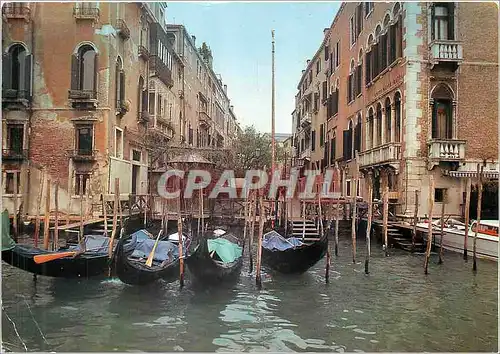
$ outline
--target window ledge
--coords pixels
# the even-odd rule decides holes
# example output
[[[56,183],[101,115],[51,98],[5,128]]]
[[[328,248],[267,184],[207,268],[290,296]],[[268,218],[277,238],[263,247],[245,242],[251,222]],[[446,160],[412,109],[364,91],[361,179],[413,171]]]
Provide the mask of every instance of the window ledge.
[[[15,195],[11,193],[12,194],[8,194],[4,193],[2,196],[6,198],[14,198],[15,196]],[[19,198],[23,196],[23,194],[17,194],[18,199]]]

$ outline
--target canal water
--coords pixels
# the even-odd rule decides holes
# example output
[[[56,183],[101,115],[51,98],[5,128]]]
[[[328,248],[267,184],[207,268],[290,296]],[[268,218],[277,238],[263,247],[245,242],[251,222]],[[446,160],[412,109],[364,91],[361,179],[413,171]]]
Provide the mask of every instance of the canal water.
[[[330,352],[357,351],[481,351],[496,352],[498,348],[497,263],[479,260],[477,275],[472,274],[472,262],[465,263],[459,254],[445,252],[444,264],[437,265],[437,255],[432,255],[428,276],[423,275],[423,255],[392,249],[388,258],[384,257],[381,245],[373,244],[370,275],[364,275],[364,243],[358,239],[358,262],[353,265],[350,242],[347,237],[340,242],[339,257],[332,256],[331,284],[324,283],[324,259],[304,275],[295,276],[264,275],[263,289],[258,291],[246,265],[237,283],[211,288],[201,288],[188,280],[184,289],[179,290],[177,283],[140,287],[127,286],[116,279],[68,280],[39,277],[35,283],[32,275],[2,263],[2,338],[4,350],[15,351],[286,351]]]

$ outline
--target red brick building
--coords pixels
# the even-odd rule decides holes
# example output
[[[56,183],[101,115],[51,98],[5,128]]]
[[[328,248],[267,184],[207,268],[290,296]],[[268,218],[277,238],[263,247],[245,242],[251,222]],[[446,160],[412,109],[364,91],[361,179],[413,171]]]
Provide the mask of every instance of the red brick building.
[[[478,164],[483,165],[488,177],[496,182],[498,178],[498,32],[497,6],[491,3],[457,3],[350,2],[342,4],[330,27],[324,30],[324,40],[302,74],[299,84],[293,121],[297,157],[306,168],[317,163],[324,168],[338,166],[341,171],[341,190],[345,196],[353,195],[352,184],[357,164],[361,172],[358,195],[366,197],[368,179],[373,183],[374,198],[380,198],[385,188],[389,188],[390,198],[396,205],[394,212],[402,216],[412,216],[415,205],[415,190],[420,191],[419,216],[428,213],[427,202],[430,175],[435,176],[435,210],[439,210],[444,194],[448,196],[446,213],[461,216],[466,176],[474,175]],[[496,205],[497,191],[485,198]],[[488,33],[487,42],[482,35]]]

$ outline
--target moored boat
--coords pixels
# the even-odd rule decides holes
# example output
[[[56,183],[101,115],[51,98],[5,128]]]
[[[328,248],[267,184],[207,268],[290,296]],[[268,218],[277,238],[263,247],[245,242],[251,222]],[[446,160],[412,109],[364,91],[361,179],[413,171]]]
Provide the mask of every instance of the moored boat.
[[[273,230],[263,235],[262,250],[262,258],[263,264],[275,271],[286,274],[299,274],[305,272],[323,258],[326,253],[328,245],[328,240],[326,232],[316,240],[303,242],[300,238],[292,237],[286,238],[277,232]]]
[[[229,233],[222,233],[216,229],[213,234],[216,238],[202,238],[186,262],[190,272],[199,281],[205,283],[218,283],[222,281],[236,280],[240,273],[243,263],[243,241]]]
[[[481,220],[478,230],[476,242],[476,253],[477,257],[491,260],[498,261],[498,238],[499,220]],[[448,250],[464,254],[464,242],[466,225],[458,221],[451,219],[444,224],[443,231],[444,235],[443,242],[443,249]],[[467,252],[471,257],[473,253],[473,245],[477,222],[475,219],[469,226],[467,245]],[[432,223],[436,245],[441,245],[441,240],[440,229],[440,220],[437,220]],[[428,231],[428,220],[417,224],[417,229],[425,233]]]
[[[117,246],[114,268],[116,274],[121,281],[130,285],[145,285],[156,281],[162,279],[167,282],[173,282],[179,278],[180,270],[180,262],[178,244],[167,239],[167,236],[158,235],[158,240],[151,238],[151,234],[143,229],[123,238],[121,238]],[[149,267],[146,263],[151,254],[152,262]],[[185,253],[188,248],[185,242]]]
[[[81,243],[74,243],[68,242],[66,246],[53,251],[43,249],[29,245],[17,244],[10,236],[8,218],[8,212],[4,211],[2,215],[2,260],[15,267],[34,274],[52,277],[71,278],[85,278],[107,274],[110,265],[109,250],[110,239],[106,234],[98,235],[85,235]],[[133,221],[127,220],[125,222],[128,228],[132,228],[140,221],[133,219]],[[115,249],[117,242],[113,242],[112,256]]]

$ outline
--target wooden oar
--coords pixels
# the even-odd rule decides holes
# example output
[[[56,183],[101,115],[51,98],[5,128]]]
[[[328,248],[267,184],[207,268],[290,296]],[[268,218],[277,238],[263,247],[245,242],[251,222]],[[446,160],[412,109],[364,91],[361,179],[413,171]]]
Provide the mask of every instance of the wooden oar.
[[[147,265],[145,266],[151,267],[152,265],[154,254],[159,241],[159,239],[162,233],[163,233],[163,229],[162,231],[161,229],[158,235],[152,250],[149,255],[145,264]]]
[[[43,263],[62,258],[77,255],[78,251],[70,251],[66,252],[54,253],[47,254],[43,254],[34,256],[34,260],[36,264],[40,264]]]

